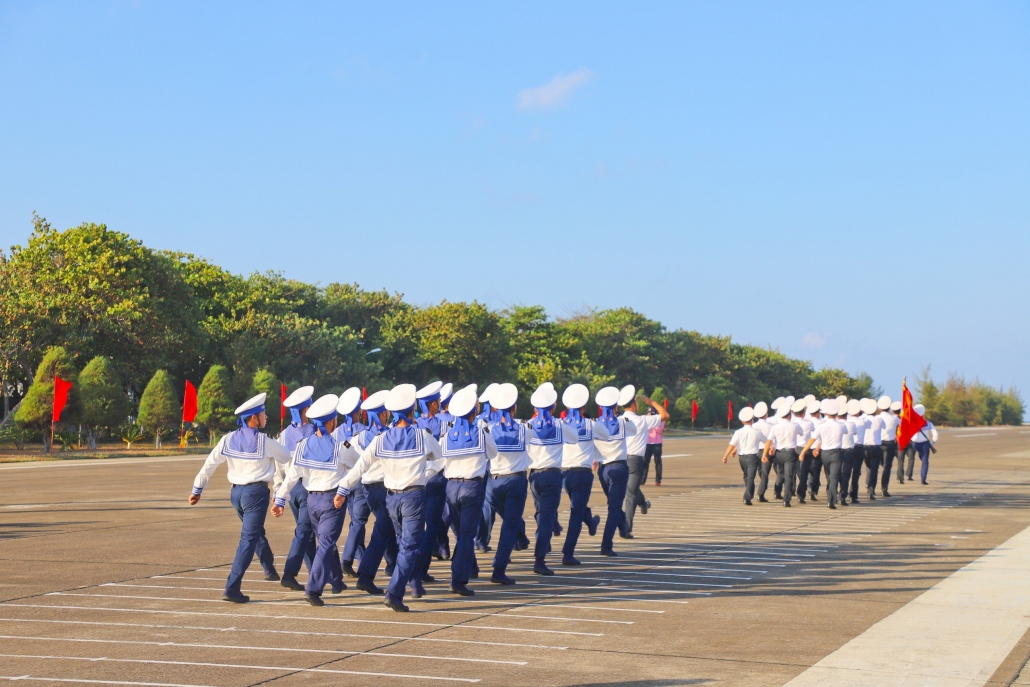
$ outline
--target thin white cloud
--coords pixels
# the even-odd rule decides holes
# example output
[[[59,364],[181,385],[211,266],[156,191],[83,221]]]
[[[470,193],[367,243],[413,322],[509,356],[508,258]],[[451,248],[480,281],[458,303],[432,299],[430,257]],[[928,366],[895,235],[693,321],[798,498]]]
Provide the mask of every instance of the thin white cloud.
[[[543,85],[536,87],[523,89],[518,96],[517,108],[522,111],[537,109],[550,109],[558,106],[565,102],[571,95],[575,91],[593,79],[595,75],[590,69],[582,68],[567,75],[559,74]]]
[[[825,345],[826,339],[823,335],[813,332],[805,335],[801,341],[802,346],[806,348],[816,349],[821,348]]]

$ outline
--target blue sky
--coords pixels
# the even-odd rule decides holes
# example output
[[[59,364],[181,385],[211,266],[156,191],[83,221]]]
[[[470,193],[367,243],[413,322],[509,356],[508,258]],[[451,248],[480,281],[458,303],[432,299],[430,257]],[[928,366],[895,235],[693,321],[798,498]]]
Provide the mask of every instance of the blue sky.
[[[588,307],[631,306],[664,323],[764,345],[826,365],[870,373],[890,393],[927,363],[941,379],[949,370],[1030,393],[1030,317],[1030,4],[1023,2],[499,3],[160,3],[146,2],[0,3],[0,246],[25,242],[34,210],[62,229],[85,221],[103,222],[154,247],[191,251],[241,274],[272,269],[311,282],[343,281],[401,292],[414,303],[476,299],[494,306],[540,303],[557,317]]]

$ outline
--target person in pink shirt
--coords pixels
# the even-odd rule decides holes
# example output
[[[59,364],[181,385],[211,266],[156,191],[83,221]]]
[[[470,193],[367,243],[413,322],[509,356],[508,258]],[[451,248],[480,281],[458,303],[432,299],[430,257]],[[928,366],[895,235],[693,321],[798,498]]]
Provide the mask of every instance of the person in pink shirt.
[[[662,452],[663,434],[665,423],[664,421],[649,431],[645,453],[645,471],[644,482],[646,482],[650,467],[652,458],[654,459],[656,474],[655,486],[660,488],[662,477]],[[648,414],[658,414],[654,408],[650,408]]]

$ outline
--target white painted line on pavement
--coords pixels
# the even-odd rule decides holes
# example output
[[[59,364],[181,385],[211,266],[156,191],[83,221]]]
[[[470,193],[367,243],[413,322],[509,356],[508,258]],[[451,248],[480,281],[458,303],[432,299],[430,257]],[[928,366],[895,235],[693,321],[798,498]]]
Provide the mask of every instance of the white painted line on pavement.
[[[77,683],[111,685],[133,686],[142,687],[211,687],[205,685],[169,683],[105,680],[78,678],[68,678],[46,677],[28,675],[12,676],[4,676],[0,675],[0,679],[14,681],[35,681],[69,683]]]

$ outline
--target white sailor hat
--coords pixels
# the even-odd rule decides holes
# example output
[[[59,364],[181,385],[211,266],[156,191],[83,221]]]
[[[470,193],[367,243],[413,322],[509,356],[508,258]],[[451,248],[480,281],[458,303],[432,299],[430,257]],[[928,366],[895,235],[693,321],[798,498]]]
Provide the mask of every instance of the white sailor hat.
[[[740,422],[748,422],[753,420],[754,416],[754,412],[753,408],[749,407],[745,407],[740,410],[738,415]]]
[[[443,385],[442,381],[434,381],[418,390],[416,393],[416,399],[428,402],[440,398]]]
[[[840,395],[834,399],[838,402],[839,410],[844,409],[848,402],[848,398],[844,395]]]
[[[478,400],[481,403],[486,403],[490,402],[489,396],[492,392],[498,385],[497,383],[490,383],[483,392],[479,395]]]
[[[369,396],[361,403],[361,409],[368,412],[378,413],[385,409],[386,400],[390,392],[389,390],[380,390]]]
[[[850,399],[847,403],[847,412],[849,415],[856,416],[861,412],[861,405],[859,399]]]
[[[514,384],[508,383],[502,383],[497,386],[491,394],[491,407],[497,410],[507,410],[514,407],[518,398],[518,389]]]
[[[235,410],[235,414],[241,418],[244,418],[264,412],[264,406],[267,394],[265,393],[260,393],[246,401]]]
[[[817,400],[814,394],[807,394],[804,398],[805,402],[810,404],[814,401],[818,401]]]
[[[342,415],[347,416],[355,412],[358,408],[361,401],[361,390],[357,387],[351,387],[344,392],[340,397],[339,403],[337,407],[337,412]]]
[[[922,404],[917,404],[913,406],[913,409],[918,415],[923,416],[925,415],[925,406]]]
[[[813,399],[813,400],[807,403],[806,410],[809,415],[813,415],[820,412],[821,405],[819,401]]]
[[[763,418],[767,416],[768,412],[768,405],[763,401],[759,401],[754,407],[753,411],[756,418]]]
[[[477,399],[476,390],[476,385],[469,385],[454,393],[451,399],[449,409],[452,415],[456,417],[465,417],[475,410]]]
[[[330,421],[336,419],[340,398],[334,394],[326,394],[319,398],[311,404],[308,410],[308,417],[317,426]]]
[[[796,400],[794,396],[790,395],[792,396],[787,396],[784,400],[784,404],[789,407],[788,408],[794,404]]]
[[[595,395],[595,401],[599,407],[611,407],[618,404],[620,393],[619,389],[611,386],[606,386],[599,390]]]
[[[863,398],[860,402],[861,411],[865,414],[870,415],[874,414],[877,409],[877,404],[875,400],[868,398]]]
[[[547,387],[553,389],[555,388],[553,383],[549,381],[542,383],[540,387]]]
[[[406,413],[412,411],[416,402],[416,387],[412,384],[400,384],[391,389],[388,394],[385,401],[385,406],[388,411],[395,413]]]
[[[877,401],[877,405],[878,409],[882,410],[886,410],[890,409],[892,403],[892,399],[887,395],[882,395]]]
[[[583,408],[589,400],[589,390],[584,384],[575,383],[565,389],[562,396],[562,402],[565,407],[569,409],[576,409]]]
[[[820,404],[820,411],[824,414],[830,416],[836,416],[839,411],[839,405],[837,399],[825,399]]]
[[[789,407],[784,403],[777,409],[776,414],[776,418],[785,418],[791,412]]]
[[[440,393],[440,400],[441,404],[446,403],[453,393],[453,384],[449,382],[441,386]]]
[[[804,399],[797,399],[791,404],[790,408],[790,412],[797,414],[806,411],[807,404]]]
[[[902,410],[903,406],[902,401],[893,401],[890,406],[890,410],[897,412]]]
[[[778,410],[781,405],[785,402],[785,398],[781,396],[776,399],[771,403],[770,408],[774,410]]]
[[[557,398],[557,393],[553,386],[545,383],[536,389],[532,395],[530,401],[534,408],[549,408],[555,405]]]
[[[294,391],[283,401],[283,405],[288,408],[301,407],[305,407],[310,404],[314,390],[314,386],[302,386]]]
[[[632,404],[636,395],[636,389],[634,385],[628,384],[620,389],[620,393],[618,401],[618,406],[626,406]]]

